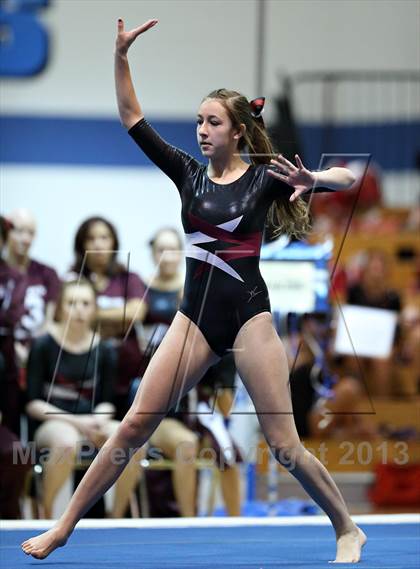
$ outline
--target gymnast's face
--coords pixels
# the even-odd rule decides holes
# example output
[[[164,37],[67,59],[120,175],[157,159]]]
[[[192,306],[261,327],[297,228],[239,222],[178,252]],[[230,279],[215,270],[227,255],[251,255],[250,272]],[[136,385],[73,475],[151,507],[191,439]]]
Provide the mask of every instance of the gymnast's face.
[[[200,106],[197,115],[197,140],[201,150],[202,154],[210,159],[217,159],[228,154],[232,154],[237,151],[238,140],[243,135],[232,127],[232,123],[224,106],[217,99],[206,99]]]

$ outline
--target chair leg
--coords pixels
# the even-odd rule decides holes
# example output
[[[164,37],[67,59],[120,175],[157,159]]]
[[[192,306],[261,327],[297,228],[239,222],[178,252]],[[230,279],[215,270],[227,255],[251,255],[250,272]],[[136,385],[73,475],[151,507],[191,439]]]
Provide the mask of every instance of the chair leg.
[[[220,486],[220,481],[219,472],[217,468],[213,467],[211,469],[211,481],[209,494],[208,496],[207,509],[206,516],[212,516],[214,512],[215,508],[216,498],[216,494],[218,486]]]
[[[130,496],[129,503],[130,509],[130,513],[132,518],[139,518],[140,516],[140,512],[137,498],[136,493],[137,492],[133,491]]]
[[[150,518],[150,507],[148,498],[148,494],[146,476],[144,471],[140,477],[139,484],[139,498],[140,502],[141,514],[142,518]]]
[[[36,464],[33,468],[33,476],[35,492],[35,495],[32,501],[32,511],[34,514],[35,519],[45,519],[45,513],[43,505],[43,483],[42,478],[43,470],[41,464]]]

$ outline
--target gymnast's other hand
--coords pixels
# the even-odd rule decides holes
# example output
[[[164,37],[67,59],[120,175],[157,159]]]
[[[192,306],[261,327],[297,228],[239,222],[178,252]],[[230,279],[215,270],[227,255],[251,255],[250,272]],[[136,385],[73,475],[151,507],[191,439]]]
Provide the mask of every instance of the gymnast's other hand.
[[[269,169],[268,172],[271,176],[284,182],[293,187],[295,191],[289,198],[291,202],[293,201],[303,193],[311,189],[314,185],[315,181],[315,177],[312,172],[305,168],[300,158],[296,153],[295,157],[297,166],[295,165],[280,154],[279,154],[276,159],[271,159],[271,163],[276,169]]]
[[[120,17],[117,24],[116,52],[119,56],[124,56],[126,55],[131,44],[135,41],[137,37],[148,30],[154,26],[158,23],[158,19],[153,19],[149,20],[142,25],[129,31],[124,31],[124,22]]]

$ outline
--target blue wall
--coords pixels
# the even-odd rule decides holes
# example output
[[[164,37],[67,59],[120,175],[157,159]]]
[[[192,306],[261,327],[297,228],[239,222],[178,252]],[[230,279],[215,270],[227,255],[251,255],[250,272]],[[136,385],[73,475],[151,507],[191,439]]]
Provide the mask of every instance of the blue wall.
[[[139,151],[126,133],[117,119],[98,119],[21,116],[2,116],[0,120],[0,162],[14,164],[20,163],[41,164],[132,166],[142,166],[150,164],[147,158]],[[317,168],[322,153],[371,153],[374,161],[380,164],[383,170],[415,170],[416,154],[420,152],[420,122],[400,123],[342,126],[332,126],[326,143],[324,127],[316,125],[301,125],[299,129],[305,162],[309,168]],[[158,121],[150,121],[162,137],[199,159],[200,153],[195,142],[195,124],[191,121]]]

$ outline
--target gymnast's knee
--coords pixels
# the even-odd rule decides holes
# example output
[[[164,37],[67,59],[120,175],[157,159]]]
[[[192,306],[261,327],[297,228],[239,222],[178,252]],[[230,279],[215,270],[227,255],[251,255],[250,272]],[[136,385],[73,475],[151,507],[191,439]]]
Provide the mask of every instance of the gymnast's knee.
[[[148,440],[165,415],[146,413],[137,413],[130,410],[122,421],[118,430],[119,432],[119,436],[132,447],[140,447]]]
[[[284,441],[286,442],[276,442],[269,445],[271,452],[276,460],[285,468],[290,471],[294,470],[297,464],[298,460],[302,458],[305,452],[305,448],[300,441],[294,442]]]

